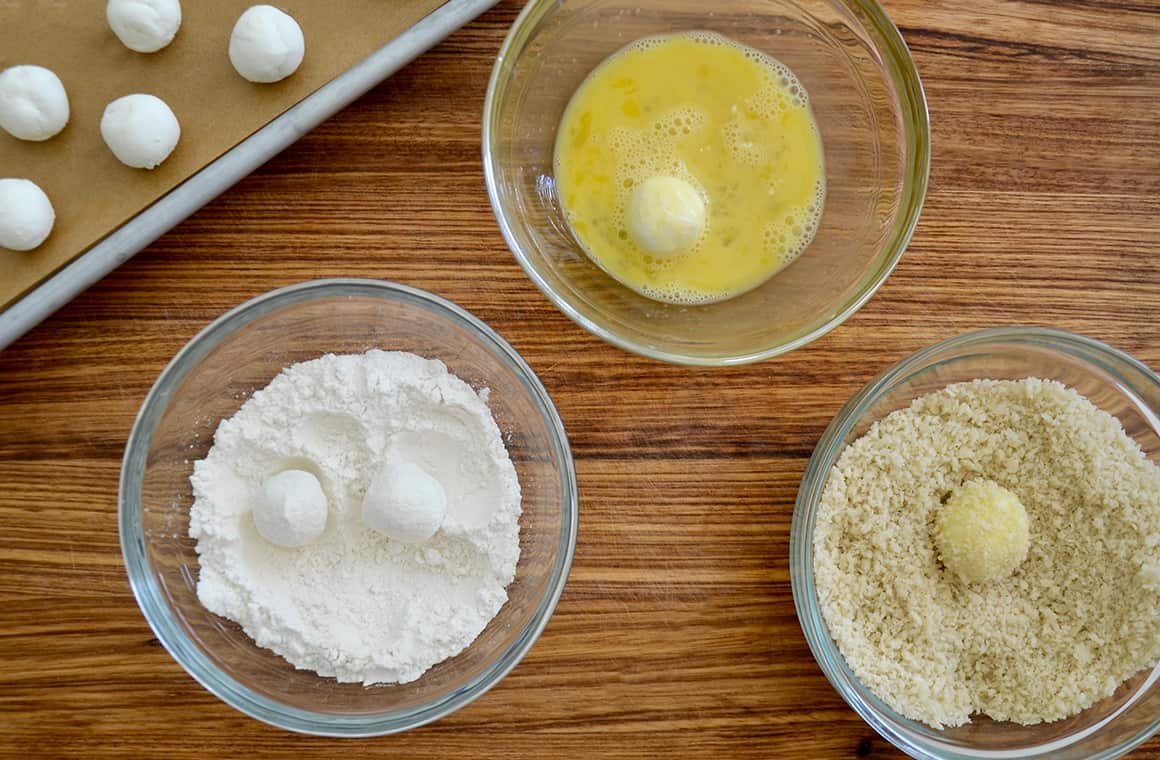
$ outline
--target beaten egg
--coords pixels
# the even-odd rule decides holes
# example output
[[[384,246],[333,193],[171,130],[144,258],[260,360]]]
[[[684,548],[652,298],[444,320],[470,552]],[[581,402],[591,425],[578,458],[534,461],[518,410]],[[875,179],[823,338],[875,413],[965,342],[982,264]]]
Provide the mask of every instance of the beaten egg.
[[[797,257],[811,243],[820,222],[826,192],[822,144],[805,89],[788,67],[771,57],[713,32],[694,32],[640,39],[606,59],[580,85],[567,107],[558,130],[554,155],[556,188],[568,225],[590,259],[622,284],[647,297],[671,303],[698,304],[725,300],[757,287]]]

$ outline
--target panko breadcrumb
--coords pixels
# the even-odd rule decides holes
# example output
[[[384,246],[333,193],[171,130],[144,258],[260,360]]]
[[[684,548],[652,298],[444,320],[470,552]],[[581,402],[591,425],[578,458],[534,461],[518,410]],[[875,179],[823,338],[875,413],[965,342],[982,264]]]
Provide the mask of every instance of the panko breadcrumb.
[[[1031,378],[1019,381],[981,380],[951,385],[885,417],[842,453],[823,492],[814,533],[814,569],[821,612],[840,651],[860,681],[901,714],[937,728],[966,724],[974,713],[1027,725],[1070,717],[1109,695],[1125,680],[1160,659],[1160,472],[1115,418],[1063,384]],[[951,492],[973,478],[989,478],[1018,496],[1030,518],[1030,545],[1027,558],[1008,578],[969,584],[941,566],[932,533],[937,512]]]

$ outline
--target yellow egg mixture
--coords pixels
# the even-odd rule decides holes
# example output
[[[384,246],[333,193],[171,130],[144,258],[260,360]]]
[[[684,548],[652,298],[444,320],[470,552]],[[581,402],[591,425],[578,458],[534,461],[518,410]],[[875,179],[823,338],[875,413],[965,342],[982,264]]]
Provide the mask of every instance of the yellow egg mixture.
[[[824,153],[805,90],[788,68],[769,56],[709,31],[640,39],[607,59],[589,75],[570,101],[557,132],[554,166],[558,194],[572,232],[591,259],[620,282],[647,297],[673,303],[707,303],[727,299],[759,286],[808,247],[817,229],[825,195]]]

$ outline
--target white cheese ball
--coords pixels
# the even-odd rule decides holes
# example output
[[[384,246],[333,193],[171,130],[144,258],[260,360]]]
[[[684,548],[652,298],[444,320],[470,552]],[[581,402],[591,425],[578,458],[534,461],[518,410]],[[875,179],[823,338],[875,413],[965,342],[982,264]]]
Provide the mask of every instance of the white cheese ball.
[[[326,497],[316,476],[307,471],[291,469],[281,472],[266,480],[253,506],[253,518],[259,534],[272,544],[289,548],[301,547],[314,542],[321,536],[326,527],[328,507]]]
[[[657,256],[671,256],[689,248],[699,239],[706,223],[706,205],[699,192],[689,183],[677,177],[660,176],[649,178],[636,187],[630,199],[628,211],[628,226],[633,239],[644,251]]]
[[[50,235],[55,219],[55,212],[49,199],[39,186],[27,179],[5,178],[0,180],[0,247],[16,251],[28,251],[37,247]]]
[[[50,70],[36,65],[17,65],[0,72],[0,127],[18,139],[33,141],[44,141],[59,133],[69,121],[70,111],[67,94],[61,80]]]
[[[153,95],[143,94],[131,94],[113,101],[106,107],[100,123],[100,131],[107,146],[122,163],[135,168],[152,169],[159,165],[172,153],[180,138],[180,126],[175,115],[166,103]]]
[[[442,524],[447,512],[447,497],[441,483],[417,465],[407,462],[387,464],[378,472],[369,485],[362,504],[362,519],[367,526],[393,539],[410,544],[422,543],[433,536]]]
[[[179,0],[109,0],[106,9],[106,17],[111,30],[126,47],[136,52],[151,53],[166,47],[174,38],[180,26],[182,18]]]
[[[257,5],[249,8],[240,16],[233,29],[229,44],[229,57],[233,66],[242,77],[254,83],[273,83],[288,77],[297,70],[304,56],[304,37],[299,25],[291,16],[272,6],[266,5]]]

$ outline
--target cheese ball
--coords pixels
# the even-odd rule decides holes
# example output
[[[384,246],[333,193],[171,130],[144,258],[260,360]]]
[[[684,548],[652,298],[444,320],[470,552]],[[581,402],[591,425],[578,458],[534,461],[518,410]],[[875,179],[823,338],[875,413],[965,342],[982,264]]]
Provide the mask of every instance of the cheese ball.
[[[266,5],[257,5],[249,8],[240,16],[233,29],[229,43],[229,57],[233,66],[243,78],[256,83],[273,83],[286,78],[297,70],[304,56],[304,37],[299,25],[291,16],[272,6]]]
[[[689,183],[676,177],[660,176],[649,178],[637,186],[629,200],[628,215],[629,232],[640,248],[648,253],[658,256],[670,256],[689,248],[700,238],[706,223],[706,205],[699,192]]]
[[[995,581],[1010,576],[1026,558],[1029,550],[1029,520],[1026,510],[1015,494],[991,480],[977,479],[968,482],[952,493],[935,518],[935,540],[939,555],[946,569],[968,583]]]
[[[432,537],[442,524],[447,512],[447,500],[445,491],[441,483],[417,465],[407,462],[389,463],[378,472],[369,485],[362,504],[362,521],[370,528],[400,542],[411,544],[421,543]]]
[[[54,225],[55,213],[49,198],[38,185],[27,179],[5,178],[0,180],[0,247],[16,251],[27,251],[38,247],[50,234]]]
[[[316,541],[325,530],[328,510],[327,500],[317,477],[310,472],[292,469],[281,472],[267,479],[257,497],[252,510],[255,525],[260,535],[269,542],[278,546],[290,548],[302,547]]]
[[[106,7],[107,22],[114,33],[127,48],[140,53],[152,53],[166,47],[174,38],[181,24],[182,16],[179,0],[109,0]]]
[[[16,138],[31,141],[44,141],[58,134],[69,121],[70,109],[67,94],[61,80],[49,69],[33,65],[17,65],[0,72],[0,127]]]
[[[113,101],[106,107],[100,123],[101,134],[108,147],[122,163],[135,168],[152,169],[161,164],[172,152],[180,139],[180,126],[174,113],[164,101],[150,94],[131,94]]]

